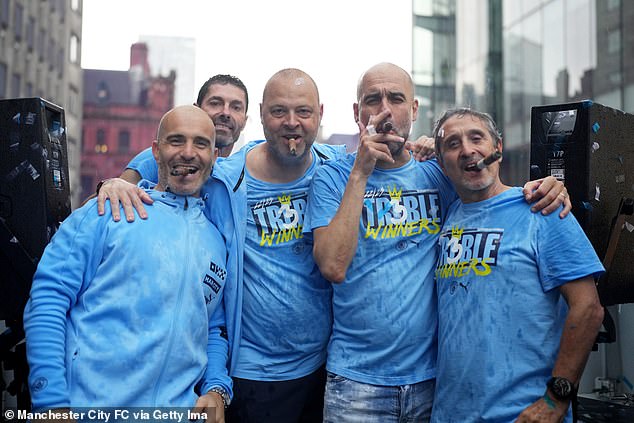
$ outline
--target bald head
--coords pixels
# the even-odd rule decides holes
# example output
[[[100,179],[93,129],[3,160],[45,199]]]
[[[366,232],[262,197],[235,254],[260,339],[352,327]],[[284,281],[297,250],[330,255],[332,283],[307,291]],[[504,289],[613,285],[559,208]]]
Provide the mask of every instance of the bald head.
[[[268,81],[263,92],[263,102],[269,94],[272,86],[280,84],[301,87],[299,86],[310,87],[316,94],[317,101],[319,104],[319,95],[317,86],[314,80],[305,72],[299,69],[293,68],[288,68],[276,72]]]
[[[173,126],[184,120],[187,121],[197,121],[200,125],[200,129],[212,133],[211,137],[215,140],[215,129],[212,119],[201,108],[191,105],[184,105],[175,107],[164,114],[160,121],[157,133],[157,140],[165,139],[165,133],[171,130]]]
[[[402,82],[403,85],[408,91],[409,96],[413,98],[414,94],[414,85],[409,73],[400,67],[394,64],[386,62],[382,62],[371,67],[363,73],[359,80],[357,88],[357,101],[359,101],[363,95],[364,89],[369,79],[378,78],[389,80],[396,80]]]

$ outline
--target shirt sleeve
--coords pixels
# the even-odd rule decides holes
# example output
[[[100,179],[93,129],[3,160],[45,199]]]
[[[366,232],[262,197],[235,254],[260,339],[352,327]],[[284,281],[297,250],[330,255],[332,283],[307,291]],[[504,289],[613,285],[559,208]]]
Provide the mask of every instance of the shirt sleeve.
[[[307,208],[304,219],[304,232],[310,232],[314,229],[320,227],[327,226],[335,215],[343,197],[343,191],[346,185],[339,180],[337,172],[331,166],[325,165],[316,171],[310,186],[307,204]]]
[[[229,377],[227,368],[228,358],[228,342],[226,332],[226,326],[224,302],[224,294],[223,300],[214,311],[209,322],[209,331],[207,349],[208,363],[200,390],[200,394],[203,395],[210,391],[210,389],[217,386],[222,387],[233,399],[232,386],[232,379]]]
[[[158,181],[158,166],[153,156],[151,148],[147,148],[135,156],[129,163],[126,168],[136,171],[140,174],[142,179],[145,179],[155,183],[159,182]]]
[[[592,245],[574,216],[570,214],[563,219],[559,218],[558,213],[552,213],[546,216],[536,213],[532,218],[537,220],[534,242],[536,246],[537,260],[542,288],[545,292],[571,281],[591,275],[597,277],[604,273],[604,269]]]
[[[92,279],[103,254],[105,231],[103,226],[110,218],[98,217],[94,200],[70,215],[60,227],[45,250],[36,270],[29,298],[24,313],[24,325],[26,337],[27,358],[30,369],[29,386],[34,411],[71,406],[66,376],[67,351],[66,344],[67,316],[70,310],[77,302],[78,297]]]

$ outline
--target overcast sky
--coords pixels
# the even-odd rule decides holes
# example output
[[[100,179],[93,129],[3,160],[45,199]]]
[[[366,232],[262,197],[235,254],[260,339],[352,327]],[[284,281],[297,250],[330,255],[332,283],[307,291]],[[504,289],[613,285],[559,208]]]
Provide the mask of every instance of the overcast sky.
[[[199,87],[211,76],[218,73],[234,74],[245,82],[250,94],[249,121],[244,135],[248,140],[261,137],[259,106],[264,85],[271,75],[282,68],[295,67],[308,72],[317,82],[325,112],[322,121],[325,133],[354,133],[358,131],[353,119],[352,105],[355,100],[357,80],[361,73],[373,64],[384,61],[392,62],[409,71],[411,67],[411,0],[178,0],[84,0],[83,7],[82,68],[128,70],[130,46],[144,36],[192,37],[196,40],[195,92],[190,96],[194,102]]]

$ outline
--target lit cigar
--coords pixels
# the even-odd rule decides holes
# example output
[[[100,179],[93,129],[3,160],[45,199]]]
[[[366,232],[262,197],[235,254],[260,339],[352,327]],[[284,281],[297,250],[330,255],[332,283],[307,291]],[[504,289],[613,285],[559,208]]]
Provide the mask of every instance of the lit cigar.
[[[379,132],[386,133],[390,132],[393,128],[393,125],[390,121],[386,122],[382,125],[381,126]]]
[[[495,152],[488,156],[478,161],[474,166],[475,168],[480,170],[483,169],[488,166],[497,161],[502,157],[502,153],[501,152],[496,150]]]
[[[297,154],[296,148],[297,146],[297,142],[295,138],[292,138],[288,140],[289,147],[291,155],[296,156]]]
[[[175,167],[170,171],[170,175],[173,176],[182,176],[195,173],[198,170],[194,168],[183,168]]]

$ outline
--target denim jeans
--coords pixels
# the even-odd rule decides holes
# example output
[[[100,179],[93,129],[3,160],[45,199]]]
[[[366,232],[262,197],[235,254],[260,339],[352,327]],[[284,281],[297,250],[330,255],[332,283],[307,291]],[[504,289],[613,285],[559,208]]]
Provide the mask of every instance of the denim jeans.
[[[393,386],[384,386],[372,385],[353,381],[342,376],[328,372],[324,404],[324,423],[412,423],[429,422],[434,395],[435,379],[425,381],[409,385]]]

